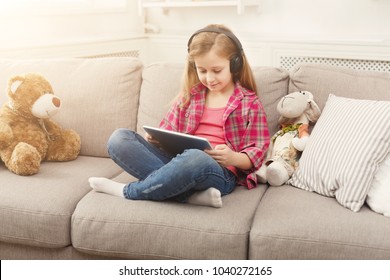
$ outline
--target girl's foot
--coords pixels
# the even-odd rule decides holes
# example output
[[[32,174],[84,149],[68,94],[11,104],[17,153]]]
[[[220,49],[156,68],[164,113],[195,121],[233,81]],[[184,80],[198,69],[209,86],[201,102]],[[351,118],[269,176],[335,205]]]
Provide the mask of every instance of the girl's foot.
[[[215,188],[209,188],[203,191],[197,192],[190,196],[187,202],[191,204],[206,206],[214,207],[217,208],[221,208],[222,206],[222,202],[221,195],[220,191]]]
[[[124,197],[123,190],[125,184],[116,182],[106,178],[100,177],[90,177],[88,181],[89,181],[90,186],[97,192],[101,192],[115,196],[122,197]]]

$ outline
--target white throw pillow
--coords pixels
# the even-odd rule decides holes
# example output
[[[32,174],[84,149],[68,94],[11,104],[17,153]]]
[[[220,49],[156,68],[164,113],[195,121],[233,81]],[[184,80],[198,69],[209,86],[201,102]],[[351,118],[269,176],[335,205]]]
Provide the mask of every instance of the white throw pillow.
[[[390,152],[386,158],[379,167],[377,172],[374,177],[372,186],[369,191],[367,197],[366,201],[369,206],[372,210],[376,212],[384,215],[390,217]]]
[[[360,100],[340,97],[330,94],[321,116],[315,126],[305,149],[300,159],[298,168],[293,174],[288,183],[296,187],[331,197],[335,197],[340,204],[356,212],[360,210],[365,201],[368,192],[372,184],[374,176],[380,164],[388,153],[390,148],[390,101]]]

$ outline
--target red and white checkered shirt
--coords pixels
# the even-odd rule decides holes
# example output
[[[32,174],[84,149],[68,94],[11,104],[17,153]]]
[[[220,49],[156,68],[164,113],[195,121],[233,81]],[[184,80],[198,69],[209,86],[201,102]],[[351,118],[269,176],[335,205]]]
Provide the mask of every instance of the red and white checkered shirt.
[[[255,187],[257,183],[255,172],[261,165],[265,156],[270,142],[270,138],[264,109],[255,92],[245,89],[237,82],[235,85],[234,92],[230,98],[223,117],[223,128],[225,136],[225,141],[232,151],[246,153],[253,164],[253,168],[249,170],[240,170],[239,184],[246,186],[250,189]],[[183,106],[183,101],[179,100],[174,104],[160,123],[160,127],[165,129],[194,135],[203,114],[207,89],[203,84],[199,83],[190,90],[191,97],[190,102]]]

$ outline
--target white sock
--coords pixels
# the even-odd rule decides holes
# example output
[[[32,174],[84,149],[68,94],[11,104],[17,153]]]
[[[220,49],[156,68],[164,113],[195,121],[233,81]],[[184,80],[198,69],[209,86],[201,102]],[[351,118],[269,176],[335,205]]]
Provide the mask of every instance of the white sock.
[[[90,186],[96,191],[101,192],[115,196],[122,197],[124,197],[123,190],[123,189],[126,184],[116,182],[106,178],[100,177],[90,177],[88,181],[89,181]]]
[[[188,203],[198,205],[215,207],[216,208],[221,208],[222,206],[222,202],[221,195],[220,191],[215,188],[209,188],[205,190],[198,192],[195,193],[188,198]]]

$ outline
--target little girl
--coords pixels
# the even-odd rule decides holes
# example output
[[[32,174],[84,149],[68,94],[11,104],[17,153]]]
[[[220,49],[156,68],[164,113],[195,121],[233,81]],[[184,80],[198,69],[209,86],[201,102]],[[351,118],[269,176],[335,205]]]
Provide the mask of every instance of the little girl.
[[[213,150],[203,150],[189,149],[178,155],[171,155],[159,148],[158,142],[146,134],[145,139],[135,132],[125,129],[117,129],[108,140],[108,151],[112,159],[126,171],[140,180],[126,184],[118,183],[108,179],[93,177],[88,180],[93,190],[134,200],[151,200],[160,201],[170,199],[201,205],[216,207],[222,207],[221,196],[231,193],[237,184],[243,185],[250,189],[257,185],[255,172],[261,165],[270,141],[265,114],[263,107],[256,94],[256,87],[252,72],[245,56],[240,42],[230,30],[221,25],[210,25],[193,33],[188,43],[188,58],[186,64],[182,91],[174,104],[160,124],[160,128],[205,137],[212,144]]]

